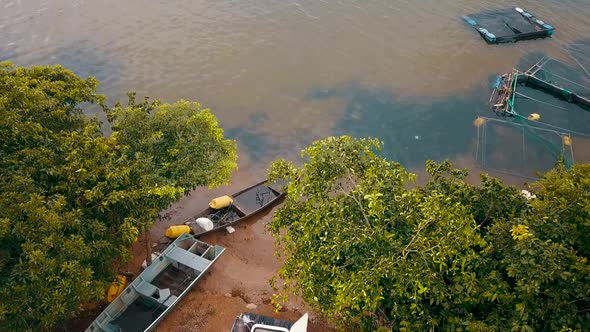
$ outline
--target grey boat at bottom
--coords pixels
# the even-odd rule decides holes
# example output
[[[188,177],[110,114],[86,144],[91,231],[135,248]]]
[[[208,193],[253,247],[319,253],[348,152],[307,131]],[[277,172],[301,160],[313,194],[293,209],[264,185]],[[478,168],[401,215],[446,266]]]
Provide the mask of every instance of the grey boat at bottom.
[[[212,265],[226,249],[217,245],[213,246],[198,240],[193,235],[183,234],[169,246],[134,280],[121,293],[94,321],[86,330],[86,332],[134,332],[153,331],[157,325],[207,272]]]

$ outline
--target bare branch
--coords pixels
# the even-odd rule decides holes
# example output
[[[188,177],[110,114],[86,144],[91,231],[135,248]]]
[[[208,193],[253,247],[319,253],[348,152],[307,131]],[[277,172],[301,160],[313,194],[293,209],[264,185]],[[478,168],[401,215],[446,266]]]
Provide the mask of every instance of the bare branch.
[[[414,242],[422,230],[428,225],[429,225],[432,220],[433,219],[428,219],[426,222],[420,223],[417,231],[414,235],[410,241],[406,246],[403,251],[404,253],[404,257],[406,257],[408,252],[409,252],[409,248]]]

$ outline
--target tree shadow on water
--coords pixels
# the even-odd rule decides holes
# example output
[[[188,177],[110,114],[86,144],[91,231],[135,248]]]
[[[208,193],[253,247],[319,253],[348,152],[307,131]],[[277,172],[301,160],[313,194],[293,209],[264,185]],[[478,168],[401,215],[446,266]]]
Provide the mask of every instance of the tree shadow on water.
[[[0,62],[6,61],[10,61],[16,57],[16,53],[12,51],[8,50],[10,51],[0,51]]]
[[[96,78],[99,82],[99,92],[104,93],[111,97],[119,98],[125,95],[127,91],[120,91],[117,85],[123,74],[123,61],[112,54],[107,54],[96,45],[88,40],[77,40],[56,48],[46,51],[27,54],[10,53],[0,54],[0,59],[6,61],[10,61],[19,66],[32,66],[59,65],[72,71],[77,75],[83,78],[91,76]]]
[[[60,65],[72,71],[81,78],[85,79],[91,76],[96,78],[99,82],[98,93],[107,95],[111,104],[117,101],[127,102],[126,93],[121,87],[119,83],[122,79],[123,71],[123,62],[115,56],[106,54],[97,46],[89,40],[77,40],[60,47],[55,48],[48,51],[36,51],[26,54],[12,52],[0,53],[0,61],[8,61],[12,62],[17,66],[22,66],[26,67],[37,66]],[[105,134],[110,135],[110,125],[106,120],[106,116],[98,105],[84,104],[82,107],[86,115],[91,116],[97,116],[102,123],[102,127]]]
[[[224,129],[226,138],[237,140],[238,144],[244,147],[249,154],[252,160],[260,160],[271,155],[275,155],[279,150],[279,144],[274,143],[273,138],[267,135],[256,132],[256,127],[261,126],[268,120],[268,114],[261,112],[257,112],[249,116],[249,122],[247,125],[233,128]]]
[[[89,41],[76,41],[55,50],[49,56],[39,60],[39,64],[59,64],[71,70],[81,77],[93,76],[108,90],[111,85],[122,75],[122,63],[114,56],[105,54],[97,47]],[[121,92],[112,92],[116,94]]]
[[[345,98],[346,104],[343,118],[336,124],[335,135],[350,135],[360,137],[375,137],[384,142],[383,155],[390,159],[402,163],[405,167],[422,166],[427,159],[442,160],[471,152],[472,146],[476,141],[476,131],[472,123],[476,117],[485,107],[488,93],[483,85],[465,94],[452,95],[444,98],[432,97],[401,98],[393,93],[380,89],[368,88],[353,81],[331,89],[315,89],[307,99],[316,100],[335,98]]]

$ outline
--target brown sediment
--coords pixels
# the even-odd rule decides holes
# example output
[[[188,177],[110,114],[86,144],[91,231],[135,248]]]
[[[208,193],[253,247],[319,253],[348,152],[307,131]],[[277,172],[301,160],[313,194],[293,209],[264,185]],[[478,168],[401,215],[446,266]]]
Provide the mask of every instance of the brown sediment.
[[[306,309],[301,301],[291,300],[281,312],[275,312],[270,302],[273,292],[268,281],[281,265],[274,254],[275,247],[273,237],[266,231],[265,226],[271,219],[276,207],[235,226],[235,232],[231,234],[222,231],[206,235],[201,238],[205,242],[222,246],[227,249],[196,287],[187,294],[157,327],[156,331],[229,331],[236,317],[243,312],[250,312],[288,320],[295,321],[307,311],[310,315],[310,323],[308,331],[336,331],[323,318]],[[183,223],[208,206],[210,199],[223,195],[233,193],[264,179],[266,168],[244,168],[234,173],[232,184],[213,189],[199,188],[180,200],[162,213],[163,219],[156,222],[150,233],[152,243],[157,244],[169,226]],[[62,328],[55,331],[83,331],[107,305],[104,300],[99,303],[90,304],[78,318],[70,321]],[[146,257],[147,250],[144,237],[130,248],[132,257],[125,269],[137,276]],[[245,306],[252,303],[258,306],[253,311]]]
[[[158,328],[157,331],[162,332],[185,331],[209,331],[213,332],[230,331],[233,323],[238,314],[245,311],[263,315],[271,316],[275,318],[284,320],[295,321],[301,317],[302,313],[296,310],[289,310],[276,313],[271,305],[265,304],[258,304],[256,309],[252,310],[245,309],[248,302],[240,297],[221,295],[210,291],[200,286],[190,293],[172,313],[168,315]],[[308,327],[308,331],[326,332],[333,331],[331,327],[321,320],[310,321]]]
[[[229,331],[235,318],[242,312],[250,312],[293,321],[297,320],[305,311],[300,301],[290,301],[281,312],[274,312],[274,308],[270,303],[273,292],[268,281],[281,265],[274,255],[275,244],[272,236],[266,231],[265,226],[271,219],[274,209],[235,226],[235,232],[231,234],[223,231],[206,235],[200,239],[208,243],[224,246],[226,250],[194,290],[181,301],[173,312],[166,317],[158,327],[157,331]],[[152,235],[156,237],[155,231],[189,218],[195,205],[200,209],[212,198],[251,183],[235,183],[229,188],[220,188],[212,190],[205,190],[183,199],[175,208],[183,207],[173,218],[155,228]],[[308,331],[329,331],[333,330],[325,320],[309,312],[311,319]],[[258,307],[254,310],[247,309],[246,305],[252,303]]]
[[[231,234],[222,231],[206,235],[201,238],[205,242],[225,247],[226,251],[198,284],[158,326],[157,331],[229,331],[235,318],[242,312],[251,312],[270,316],[276,318],[294,321],[307,311],[301,301],[293,300],[286,304],[285,309],[277,313],[270,303],[273,291],[269,284],[269,280],[281,265],[274,254],[275,246],[272,236],[266,231],[265,226],[270,220],[277,207],[273,209],[234,226],[235,232]],[[153,242],[157,241],[164,233],[167,227],[182,223],[206,207],[211,199],[221,195],[230,194],[250,185],[264,178],[265,169],[246,169],[235,172],[232,185],[213,189],[200,188],[183,198],[164,213],[168,218],[157,223],[151,232]],[[309,331],[335,331],[324,319],[309,311],[310,317]],[[145,258],[145,245],[136,245],[133,249],[134,258],[129,269],[133,271]],[[258,307],[253,310],[247,309],[246,304],[254,303]]]

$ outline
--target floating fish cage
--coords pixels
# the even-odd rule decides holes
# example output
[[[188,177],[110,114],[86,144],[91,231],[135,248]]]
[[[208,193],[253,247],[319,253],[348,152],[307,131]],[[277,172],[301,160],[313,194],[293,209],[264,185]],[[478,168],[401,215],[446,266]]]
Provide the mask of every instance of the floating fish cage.
[[[586,133],[590,119],[587,112],[590,108],[590,86],[585,82],[590,82],[590,74],[584,65],[570,53],[573,63],[569,64],[550,57],[544,57],[525,71],[514,70],[497,77],[489,101],[490,113],[500,116],[495,118],[480,116],[473,122],[477,129],[476,159],[483,169],[500,173],[508,174],[523,178],[535,178],[552,168],[560,159],[568,169],[576,162],[586,163],[590,161],[590,134]],[[582,69],[570,66],[574,63]]]
[[[544,68],[552,59],[548,57],[544,57],[527,70],[523,72],[516,70],[510,73],[506,73],[497,77],[496,81],[493,86],[493,90],[490,99],[490,106],[492,111],[498,115],[519,116],[515,109],[515,102],[517,97],[531,98],[518,92],[518,87],[523,86],[530,87],[534,89],[540,90],[554,97],[575,105],[585,110],[590,111],[590,98],[584,96],[583,93],[573,91],[571,87],[566,88],[554,80],[547,79],[551,74],[547,74]],[[584,87],[586,87],[573,81],[569,81],[570,83]],[[560,75],[553,74],[554,76],[561,77]],[[542,71],[545,75],[540,75]]]
[[[507,43],[549,37],[553,35],[555,28],[551,25],[537,18],[532,14],[520,8],[511,8],[502,10],[490,11],[463,16],[464,21],[474,28],[488,43],[494,44]]]

